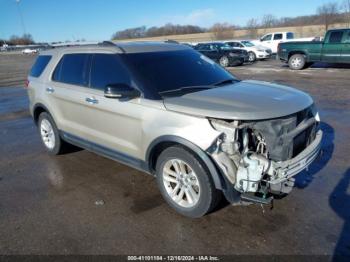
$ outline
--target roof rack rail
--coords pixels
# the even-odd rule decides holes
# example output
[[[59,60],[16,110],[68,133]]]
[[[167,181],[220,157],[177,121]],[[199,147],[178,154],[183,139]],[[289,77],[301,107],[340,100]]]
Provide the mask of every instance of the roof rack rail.
[[[114,46],[117,45],[111,41],[104,41],[97,44],[101,45],[105,45]]]
[[[125,53],[125,50],[120,46],[118,44],[111,41],[104,41],[99,43],[98,44],[98,45],[105,46],[113,46],[119,48],[120,51],[124,53]]]

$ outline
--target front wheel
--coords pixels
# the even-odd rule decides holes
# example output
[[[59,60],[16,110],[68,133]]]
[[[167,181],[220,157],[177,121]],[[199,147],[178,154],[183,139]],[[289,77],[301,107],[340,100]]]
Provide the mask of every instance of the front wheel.
[[[197,156],[184,148],[179,146],[175,146],[167,149],[162,152],[157,161],[156,173],[158,186],[163,197],[170,206],[182,215],[194,218],[200,217],[211,211],[217,204],[221,196],[220,192],[216,189],[208,172],[203,163],[199,160]]]
[[[230,62],[229,63],[229,58],[226,56],[222,56],[219,60],[219,64],[223,67],[228,67]]]
[[[252,63],[256,61],[256,56],[254,52],[249,52],[248,55],[248,61]]]
[[[290,57],[288,63],[289,67],[293,70],[300,70],[304,68],[306,63],[306,60],[304,55],[300,54],[295,54]]]

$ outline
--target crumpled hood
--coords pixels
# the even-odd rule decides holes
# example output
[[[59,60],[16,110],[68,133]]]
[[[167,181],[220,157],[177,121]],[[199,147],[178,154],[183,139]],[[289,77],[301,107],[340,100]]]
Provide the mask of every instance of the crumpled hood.
[[[223,119],[240,120],[258,120],[282,117],[298,112],[312,105],[313,101],[311,97],[305,93],[290,87],[266,82],[256,81],[248,80],[250,81],[241,81],[236,83],[215,88],[187,94],[180,97],[170,97],[164,99],[164,104],[167,110],[179,112],[198,116]]]

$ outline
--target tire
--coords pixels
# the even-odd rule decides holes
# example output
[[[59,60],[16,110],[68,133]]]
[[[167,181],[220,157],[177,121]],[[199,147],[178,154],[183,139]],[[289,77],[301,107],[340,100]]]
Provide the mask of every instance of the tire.
[[[229,58],[226,56],[222,56],[219,60],[219,64],[223,67],[228,67],[230,63]]]
[[[203,216],[215,208],[221,198],[221,192],[216,189],[214,185],[211,177],[205,165],[195,154],[181,146],[174,146],[166,149],[162,152],[157,160],[156,170],[156,174],[158,186],[163,197],[168,204],[179,213],[187,217],[196,218]]]
[[[47,152],[52,155],[57,155],[63,153],[70,146],[66,142],[62,140],[59,134],[59,132],[55,123],[51,115],[46,112],[44,112],[39,115],[38,124],[38,129],[41,140]]]
[[[251,64],[252,63],[256,61],[256,56],[254,52],[248,52],[248,60]]]
[[[309,62],[305,64],[304,69],[311,67],[313,64],[312,62]]]
[[[289,58],[288,63],[289,67],[293,70],[300,70],[304,68],[306,63],[306,60],[304,55],[300,54],[294,54]]]

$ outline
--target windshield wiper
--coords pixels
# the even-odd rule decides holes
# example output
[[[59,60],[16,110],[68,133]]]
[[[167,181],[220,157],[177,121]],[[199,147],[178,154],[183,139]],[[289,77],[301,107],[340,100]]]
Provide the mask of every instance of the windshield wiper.
[[[205,85],[203,86],[193,86],[183,87],[176,89],[169,90],[160,92],[158,93],[161,95],[172,93],[176,93],[193,90],[202,89],[210,89],[214,87],[209,85]]]
[[[235,79],[225,79],[227,80],[223,80],[216,83],[212,84],[212,86],[219,86],[223,85],[228,84],[239,82],[239,80]]]

